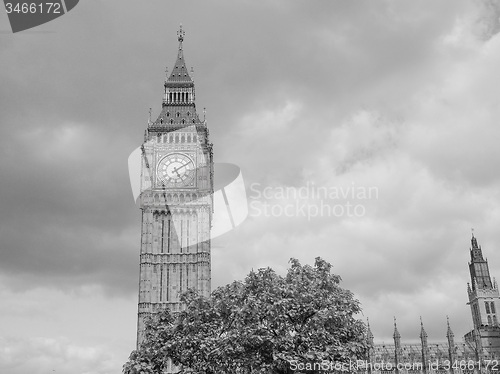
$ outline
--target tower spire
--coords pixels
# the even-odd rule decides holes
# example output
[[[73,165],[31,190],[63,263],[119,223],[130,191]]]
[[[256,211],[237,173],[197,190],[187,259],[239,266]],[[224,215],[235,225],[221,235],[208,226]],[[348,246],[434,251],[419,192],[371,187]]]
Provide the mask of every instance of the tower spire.
[[[185,34],[185,32],[182,27],[182,23],[181,23],[178,32],[177,30],[178,40],[181,43],[183,42]],[[182,44],[181,45],[180,43],[179,49],[182,49]]]
[[[478,287],[482,289],[493,289],[493,284],[490,276],[488,264],[487,260],[484,259],[481,246],[477,244],[477,239],[472,232],[471,243],[471,247],[470,252],[471,260],[469,264],[469,268],[471,279],[472,290],[475,292]]]
[[[424,373],[428,373],[428,368],[427,363],[429,358],[429,354],[428,339],[427,341],[428,336],[424,328],[424,327],[421,315],[420,318],[421,330],[420,335],[421,343],[422,357],[422,361],[424,372]]]
[[[427,334],[424,328],[422,317],[420,315],[420,321],[421,327],[420,338],[423,339],[425,338],[426,341],[427,337]]]
[[[181,23],[179,29],[177,32],[178,37],[179,45],[178,57],[183,57],[183,42],[185,34],[185,32],[182,27],[182,25]]]
[[[446,334],[448,342],[448,349],[449,357],[450,362],[454,362],[455,358],[455,349],[454,334],[450,326],[449,318],[450,317],[446,316],[447,320],[447,334]]]
[[[396,318],[394,315],[393,319],[394,317],[394,330],[393,337],[395,341],[398,340],[400,340],[401,336],[397,328],[397,325]]]
[[[396,368],[398,368],[398,366],[401,361],[402,350],[401,347],[401,336],[397,328],[396,318],[394,315],[394,332],[393,336],[395,347],[395,353],[394,351],[395,357],[394,355],[395,360]],[[396,372],[399,373],[399,369],[396,369]]]
[[[366,341],[368,346],[367,353],[367,362],[371,364],[372,362],[374,350],[374,337],[372,332],[371,329],[368,317],[367,318],[367,332]],[[367,372],[370,374],[372,373],[371,366],[372,365],[368,365]]]
[[[155,123],[159,122],[160,126],[164,123],[177,125],[176,122],[180,122],[181,124],[194,123],[193,120],[198,121],[197,117],[193,118],[194,108],[187,109],[187,107],[195,107],[195,89],[193,80],[190,75],[184,59],[183,50],[183,42],[185,37],[185,33],[181,24],[177,33],[179,44],[177,57],[169,76],[167,68],[165,72],[163,107],[173,107],[161,114],[163,122],[158,119]],[[175,113],[175,117],[172,116],[172,112]]]
[[[446,335],[448,339],[453,339],[454,335],[454,334],[451,329],[449,320],[449,316],[446,316],[447,320],[447,335]]]
[[[370,346],[373,346],[374,342],[373,340],[374,338],[373,333],[372,333],[368,317],[367,318],[367,340]]]
[[[471,231],[472,231],[471,243],[472,249],[478,249],[478,246],[477,241],[474,235],[474,230],[472,227]]]
[[[183,54],[183,43],[185,35],[185,31],[183,29],[181,24],[179,29],[177,33],[179,44],[177,59],[169,77],[168,78],[166,84],[173,83],[179,83],[190,84],[191,87],[193,82],[189,74],[188,69],[187,69]]]

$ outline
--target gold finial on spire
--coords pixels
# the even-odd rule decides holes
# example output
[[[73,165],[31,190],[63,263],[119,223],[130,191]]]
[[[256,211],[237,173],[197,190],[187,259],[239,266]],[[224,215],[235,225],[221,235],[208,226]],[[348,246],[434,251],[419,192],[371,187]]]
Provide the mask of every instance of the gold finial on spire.
[[[471,228],[472,236],[473,238],[474,236],[474,228]]]
[[[151,122],[152,108],[149,108],[149,113],[148,124],[152,123]]]
[[[177,32],[178,37],[178,41],[182,43],[183,42],[185,33],[183,29],[182,28],[182,24],[181,22],[179,30]]]

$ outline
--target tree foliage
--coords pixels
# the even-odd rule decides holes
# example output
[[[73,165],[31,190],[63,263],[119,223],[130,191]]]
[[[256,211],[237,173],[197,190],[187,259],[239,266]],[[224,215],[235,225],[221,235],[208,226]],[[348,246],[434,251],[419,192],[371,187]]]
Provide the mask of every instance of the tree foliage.
[[[345,362],[363,357],[366,351],[366,345],[364,337],[365,325],[354,317],[360,310],[359,302],[354,298],[351,292],[339,287],[340,277],[331,273],[331,265],[320,258],[316,258],[314,267],[307,265],[302,266],[297,259],[290,259],[291,265],[286,276],[282,277],[269,268],[252,271],[243,282],[237,281],[214,291],[210,299],[203,298],[190,291],[181,296],[187,308],[175,316],[167,311],[159,313],[146,324],[145,340],[139,350],[133,352],[124,367],[124,374],[151,373],[161,373],[166,367],[169,358],[180,367],[207,374],[226,372],[247,374],[261,372],[283,374],[291,372],[289,363]]]

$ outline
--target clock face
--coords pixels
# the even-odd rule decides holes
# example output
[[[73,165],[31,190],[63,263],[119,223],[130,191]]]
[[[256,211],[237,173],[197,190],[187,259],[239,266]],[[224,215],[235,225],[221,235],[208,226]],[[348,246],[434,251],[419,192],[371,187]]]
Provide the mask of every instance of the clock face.
[[[193,160],[188,155],[181,153],[171,153],[161,159],[158,164],[157,171],[158,178],[161,183],[170,187],[184,187],[193,185],[193,181],[195,176],[195,166]]]

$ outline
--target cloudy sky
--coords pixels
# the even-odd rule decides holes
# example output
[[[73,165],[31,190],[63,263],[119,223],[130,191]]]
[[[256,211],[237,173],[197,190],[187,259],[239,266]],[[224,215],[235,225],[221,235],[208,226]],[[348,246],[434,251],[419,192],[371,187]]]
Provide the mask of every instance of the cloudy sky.
[[[165,66],[173,67],[178,46],[176,32],[181,22],[186,32],[184,47],[187,64],[194,67],[198,113],[205,107],[216,162],[237,163],[242,171],[251,208],[249,218],[236,229],[212,241],[213,288],[244,277],[252,268],[270,266],[284,274],[291,256],[311,265],[317,255],[327,259],[360,301],[378,342],[391,342],[393,315],[405,342],[418,340],[420,315],[431,340],[444,341],[447,314],[458,339],[472,327],[466,292],[471,227],[489,260],[491,273],[500,276],[500,146],[500,72],[500,5],[496,0],[430,1],[424,2],[368,1],[160,1],[136,2],[85,0],[65,16],[28,31],[12,34],[5,12],[0,17],[0,372],[19,373],[117,374],[135,345],[140,223],[140,213],[132,199],[126,158],[141,143],[150,106],[155,116],[160,112]],[[374,189],[378,192],[366,199],[357,196],[310,199],[276,195],[287,186],[288,191],[324,187],[330,191]],[[304,215],[298,207],[337,206],[336,214]],[[349,204],[358,206],[357,214],[338,213]],[[278,212],[288,207],[287,214],[265,214],[265,204]]]

